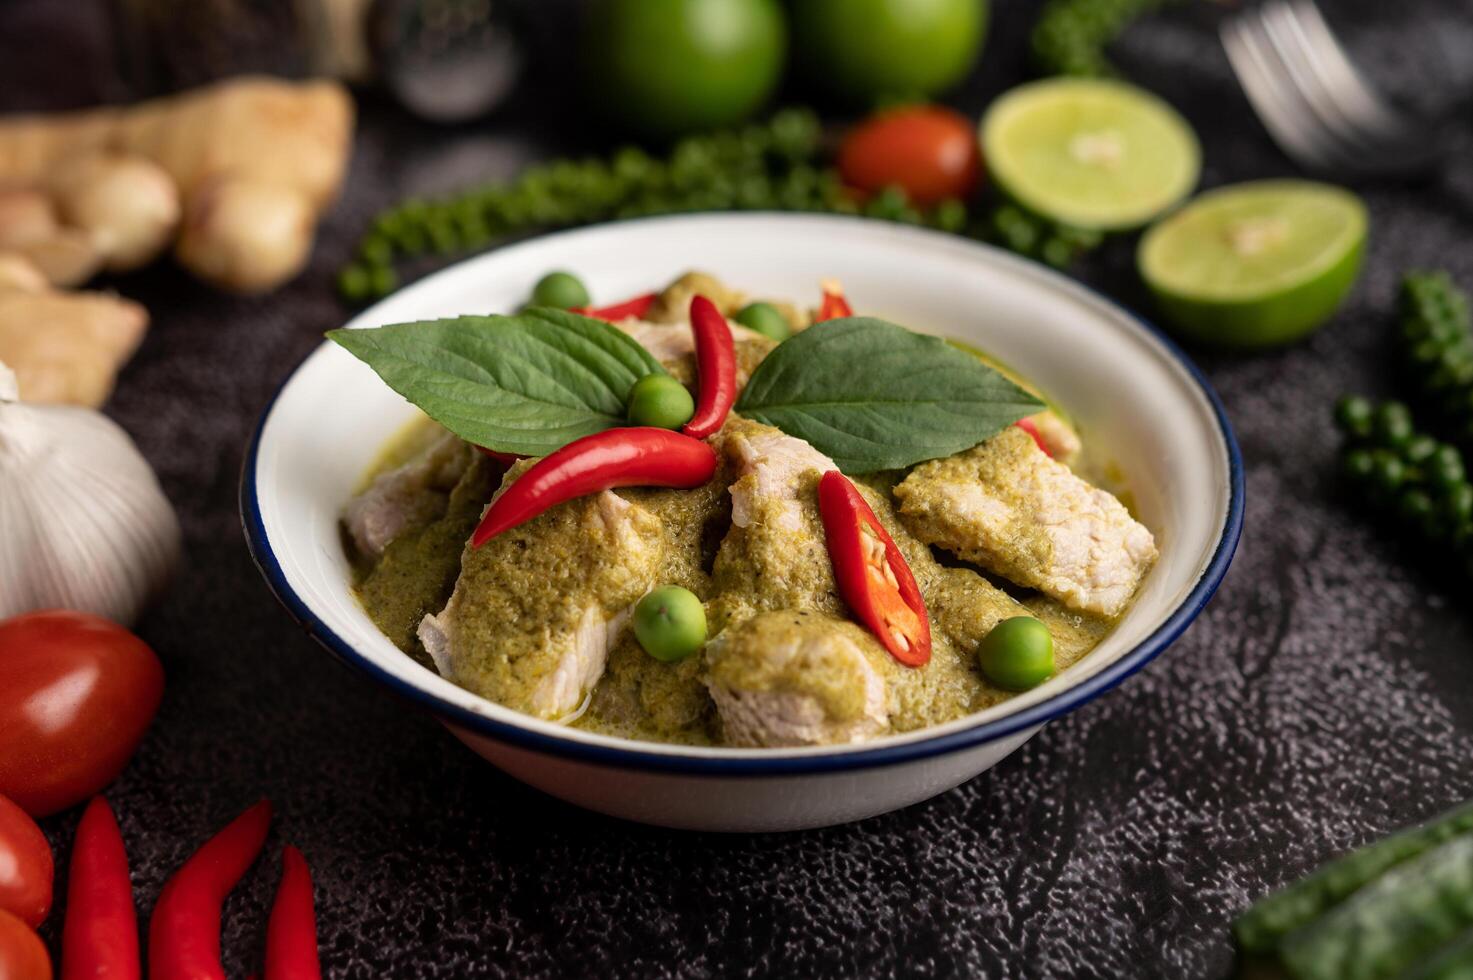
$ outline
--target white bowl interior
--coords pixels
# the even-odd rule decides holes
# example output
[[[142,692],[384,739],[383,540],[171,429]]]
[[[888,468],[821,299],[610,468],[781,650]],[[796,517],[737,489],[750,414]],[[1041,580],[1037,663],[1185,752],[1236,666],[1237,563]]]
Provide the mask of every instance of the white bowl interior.
[[[1118,307],[1056,274],[992,248],[900,226],[824,216],[740,214],[683,216],[601,226],[547,236],[465,261],[395,294],[350,322],[354,328],[459,314],[509,311],[524,301],[537,279],[552,268],[568,269],[584,279],[597,302],[609,302],[657,288],[684,269],[704,269],[751,294],[816,303],[821,278],[840,278],[857,311],[978,345],[998,356],[1041,386],[1080,422],[1083,436],[1123,470],[1140,517],[1155,534],[1162,553],[1129,612],[1110,636],[1078,664],[1025,695],[948,725],[852,747],[768,750],[705,748],[634,743],[544,723],[487,701],[449,683],[400,652],[373,625],[351,592],[351,571],[337,531],[342,507],[386,440],[417,413],[366,366],[330,342],[309,357],[281,391],[260,431],[254,486],[265,537],[287,584],[314,615],[366,659],[398,680],[466,711],[571,740],[681,756],[832,754],[921,739],[966,728],[1053,698],[1112,663],[1152,634],[1186,599],[1209,565],[1227,527],[1231,493],[1231,456],[1211,403],[1185,367],[1152,332]]]

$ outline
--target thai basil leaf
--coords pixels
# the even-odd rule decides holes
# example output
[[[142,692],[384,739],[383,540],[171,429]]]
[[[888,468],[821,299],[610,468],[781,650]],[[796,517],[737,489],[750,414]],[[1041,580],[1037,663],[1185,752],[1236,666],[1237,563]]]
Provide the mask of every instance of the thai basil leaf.
[[[1044,408],[1042,402],[981,361],[935,337],[919,334],[875,318],[855,317],[826,321],[798,334],[777,347],[754,371],[736,407],[737,412],[807,441],[846,472],[861,473],[900,468],[969,449],[1022,418]]]
[[[498,451],[533,456],[544,455],[577,438],[624,424],[629,390],[642,375],[665,372],[651,354],[628,335],[602,321],[553,309],[535,308],[516,316],[471,316],[396,324],[371,329],[330,331],[327,336],[374,369],[388,385],[463,440]]]

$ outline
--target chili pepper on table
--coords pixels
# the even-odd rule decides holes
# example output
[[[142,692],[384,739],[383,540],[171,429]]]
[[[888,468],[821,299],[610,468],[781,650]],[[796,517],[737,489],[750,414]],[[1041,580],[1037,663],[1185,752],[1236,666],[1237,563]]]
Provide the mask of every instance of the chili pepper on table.
[[[820,308],[814,322],[818,323],[833,319],[854,316],[852,308],[843,294],[842,287],[836,280],[824,280],[821,285],[823,296]]]
[[[263,980],[319,980],[321,974],[318,956],[312,882],[309,868],[300,850],[288,844],[283,850],[283,870],[268,920]]]
[[[712,302],[704,296],[695,295],[690,304],[690,323],[694,335],[699,391],[695,411],[692,417],[682,428],[682,432],[695,439],[704,439],[720,430],[736,397],[736,356],[731,330],[725,319]]]
[[[825,532],[825,538],[840,596],[900,664],[917,667],[927,664],[931,654],[931,638],[927,611],[917,584],[901,552],[855,486],[836,469],[822,475],[818,491],[820,513]]]
[[[62,937],[61,980],[137,980],[141,975],[138,930],[126,851],[113,811],[100,795],[90,801],[76,830],[68,877],[67,905]]]
[[[223,900],[259,855],[271,821],[271,803],[263,799],[236,818],[201,847],[166,881],[153,912],[149,929],[149,980],[226,980],[220,960],[220,916]]]
[[[717,463],[715,452],[706,442],[666,429],[650,427],[628,427],[605,430],[576,440],[535,462],[510,486],[494,499],[472,537],[472,545],[477,547],[501,533],[532,519],[561,502],[618,487],[652,486],[688,489],[702,485],[713,477]]]
[[[615,323],[627,318],[642,318],[659,296],[655,293],[647,293],[616,304],[600,308],[578,307],[572,308],[570,312]]]

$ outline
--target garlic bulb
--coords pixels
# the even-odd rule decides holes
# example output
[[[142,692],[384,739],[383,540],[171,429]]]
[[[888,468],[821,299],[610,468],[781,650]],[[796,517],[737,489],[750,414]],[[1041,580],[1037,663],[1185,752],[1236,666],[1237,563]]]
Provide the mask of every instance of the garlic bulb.
[[[58,607],[95,613],[131,626],[146,603],[162,589],[180,555],[179,523],[153,472],[125,431],[97,411],[69,406],[20,403],[14,373],[0,362],[0,619],[37,609]]]

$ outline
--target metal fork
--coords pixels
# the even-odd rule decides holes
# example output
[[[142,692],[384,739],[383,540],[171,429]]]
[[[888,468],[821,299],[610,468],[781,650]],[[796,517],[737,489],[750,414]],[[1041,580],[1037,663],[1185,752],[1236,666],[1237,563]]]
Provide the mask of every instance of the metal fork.
[[[1362,78],[1312,0],[1271,0],[1223,23],[1219,34],[1233,69],[1255,111],[1279,147],[1307,169],[1365,176],[1411,175],[1431,171],[1447,152],[1442,127],[1396,108]]]

